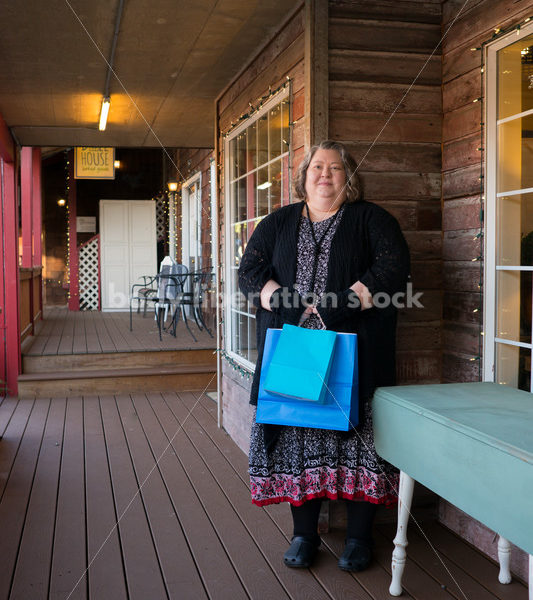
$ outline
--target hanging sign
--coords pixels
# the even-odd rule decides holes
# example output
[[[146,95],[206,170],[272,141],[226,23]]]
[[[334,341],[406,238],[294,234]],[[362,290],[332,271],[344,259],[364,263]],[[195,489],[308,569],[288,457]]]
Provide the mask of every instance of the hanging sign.
[[[77,216],[76,219],[76,231],[79,233],[96,233],[96,217],[88,216]]]
[[[74,177],[77,179],[115,179],[115,174],[114,159],[115,149],[110,147],[76,147],[75,152]]]

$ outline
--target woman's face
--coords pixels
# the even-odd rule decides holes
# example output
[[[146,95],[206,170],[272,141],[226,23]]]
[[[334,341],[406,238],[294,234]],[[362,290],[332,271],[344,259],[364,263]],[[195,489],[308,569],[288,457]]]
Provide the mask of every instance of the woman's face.
[[[328,210],[343,203],[346,197],[346,191],[345,187],[346,179],[346,175],[343,163],[340,154],[336,150],[330,149],[318,149],[313,156],[306,173],[306,178],[305,187],[307,199],[311,204],[315,204],[319,203]]]

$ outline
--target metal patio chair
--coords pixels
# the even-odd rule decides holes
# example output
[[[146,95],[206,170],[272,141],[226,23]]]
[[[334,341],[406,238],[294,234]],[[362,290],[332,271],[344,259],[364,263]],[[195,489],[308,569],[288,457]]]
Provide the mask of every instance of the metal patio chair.
[[[176,335],[175,331],[174,316],[179,308],[180,301],[188,271],[186,266],[169,261],[165,262],[168,257],[161,262],[160,273],[156,276],[157,286],[157,295],[155,303],[155,317],[157,322],[160,340],[162,340],[162,330],[166,329],[164,325],[168,314],[172,314],[172,321],[170,327],[173,327],[172,334]]]
[[[148,302],[155,302],[157,298],[156,276],[145,276],[140,277],[143,283],[137,283],[132,285],[129,302],[130,322],[130,331],[132,331],[132,309],[134,301],[137,301],[137,313],[140,313],[141,302],[143,305],[143,317],[147,316],[146,315],[147,306]]]
[[[213,275],[211,270],[202,270],[188,274],[189,282],[188,289],[184,288],[181,295],[179,304],[173,318],[174,332],[176,327],[180,312],[187,328],[196,341],[195,337],[188,326],[187,320],[186,307],[191,307],[192,315],[200,332],[205,329],[212,339],[214,337],[205,322],[202,309],[204,294],[208,287]]]

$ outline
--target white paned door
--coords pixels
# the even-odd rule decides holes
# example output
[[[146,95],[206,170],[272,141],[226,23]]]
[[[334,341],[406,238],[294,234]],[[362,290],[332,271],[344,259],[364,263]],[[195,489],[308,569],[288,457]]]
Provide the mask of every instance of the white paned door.
[[[100,200],[101,263],[101,285],[102,311],[128,311],[131,286],[143,275],[155,275],[157,271],[155,204],[153,201],[129,200]]]

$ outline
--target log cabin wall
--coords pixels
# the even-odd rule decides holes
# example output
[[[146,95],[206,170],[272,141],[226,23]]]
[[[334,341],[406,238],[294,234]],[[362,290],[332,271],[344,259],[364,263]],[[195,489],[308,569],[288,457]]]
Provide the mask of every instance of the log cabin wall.
[[[249,112],[249,105],[257,106],[259,98],[269,94],[269,89],[275,90],[286,81],[288,76],[291,80],[292,95],[291,158],[294,168],[304,155],[304,146],[307,133],[307,123],[304,117],[304,58],[305,12],[302,4],[292,15],[269,42],[218,99],[216,106],[218,145],[217,165],[224,165],[224,136],[245,112]],[[225,360],[221,360],[221,377],[223,420],[223,426],[241,448],[247,452],[252,415],[249,399],[251,380],[244,377]],[[225,265],[224,242],[224,174],[220,168],[221,175],[219,180],[220,248],[220,264]],[[222,279],[226,276],[222,269]]]
[[[399,383],[439,383],[441,376],[442,253],[441,228],[441,59],[439,53],[441,6],[439,1],[399,1],[329,0],[329,137],[346,143],[358,162],[366,199],[383,206],[398,219],[410,247],[412,260],[412,284],[415,292],[424,292],[421,301],[424,307],[399,311],[397,371]]]
[[[474,259],[482,255],[481,239],[476,237],[480,229],[480,211],[482,206],[480,174],[483,155],[479,149],[484,145],[482,103],[473,101],[484,94],[481,77],[482,53],[470,50],[490,40],[496,27],[504,30],[521,22],[531,15],[531,0],[471,0],[462,11],[464,0],[445,0],[442,4],[442,29],[443,33],[453,24],[443,41],[442,50],[443,101],[442,164],[443,249],[443,287],[444,293],[443,320],[443,382],[480,380],[481,361],[472,359],[478,358],[483,317],[480,307],[480,263]],[[493,532],[442,500],[439,510],[441,520],[449,527],[497,561],[497,550]],[[518,549],[512,553],[512,571],[527,581],[527,555]]]

